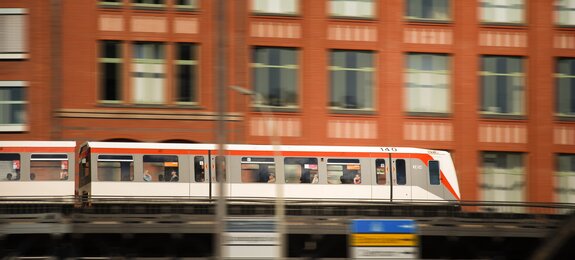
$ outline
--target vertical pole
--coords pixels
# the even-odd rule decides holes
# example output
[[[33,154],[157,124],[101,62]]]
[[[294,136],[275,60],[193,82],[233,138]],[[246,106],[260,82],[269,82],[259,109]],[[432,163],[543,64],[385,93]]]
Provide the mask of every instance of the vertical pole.
[[[226,136],[224,117],[226,100],[225,89],[226,80],[225,59],[225,41],[226,29],[225,0],[216,0],[215,15],[213,20],[216,21],[216,51],[215,55],[216,59],[215,65],[216,75],[215,84],[216,82],[216,96],[215,104],[217,104],[218,112],[217,128],[218,156],[223,156],[224,146],[226,140]],[[223,259],[224,255],[224,242],[225,222],[227,213],[225,184],[226,178],[224,169],[221,177],[218,181],[218,174],[216,171],[216,180],[218,184],[217,219],[215,234],[217,241],[215,244],[216,259]],[[219,168],[216,164],[216,170]]]

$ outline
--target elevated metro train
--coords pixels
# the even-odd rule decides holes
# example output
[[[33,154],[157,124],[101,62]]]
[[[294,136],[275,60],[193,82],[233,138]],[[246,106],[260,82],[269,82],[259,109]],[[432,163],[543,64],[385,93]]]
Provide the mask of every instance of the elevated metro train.
[[[217,196],[219,181],[225,180],[226,196],[233,199],[262,199],[275,197],[278,184],[282,184],[282,196],[287,199],[322,201],[460,201],[460,193],[457,177],[450,154],[444,151],[411,148],[389,147],[270,145],[227,145],[222,155],[218,155],[217,145],[211,144],[87,142],[76,149],[76,142],[0,142],[0,196],[5,197],[68,197],[79,196],[97,198],[172,198],[203,199]]]

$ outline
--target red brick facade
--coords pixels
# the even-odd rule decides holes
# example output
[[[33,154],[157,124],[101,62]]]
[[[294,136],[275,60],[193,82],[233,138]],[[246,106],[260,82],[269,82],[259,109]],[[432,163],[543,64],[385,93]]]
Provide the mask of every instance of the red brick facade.
[[[278,126],[278,134],[282,144],[394,146],[408,146],[450,150],[455,158],[463,199],[480,200],[478,185],[482,151],[524,152],[526,201],[554,201],[553,176],[556,153],[575,153],[575,123],[555,117],[555,57],[575,57],[575,29],[555,27],[553,1],[525,0],[525,24],[517,26],[498,26],[481,24],[479,20],[479,4],[474,1],[451,1],[451,22],[443,23],[409,22],[404,17],[405,0],[376,1],[375,19],[330,19],[327,0],[299,1],[300,16],[265,16],[252,14],[249,0],[226,1],[226,62],[227,84],[252,89],[251,50],[254,46],[277,46],[298,48],[298,70],[299,110],[287,112],[275,111],[272,118]],[[18,61],[0,61],[0,80],[29,80],[28,120],[29,131],[14,133],[0,133],[0,138],[6,140],[97,140],[128,139],[138,141],[156,141],[183,140],[197,142],[216,142],[217,116],[215,62],[217,31],[216,1],[199,0],[199,9],[183,12],[172,5],[176,1],[166,0],[165,8],[153,10],[131,8],[129,0],[119,7],[102,7],[95,1],[51,1],[27,0],[23,1],[0,1],[0,8],[11,7],[28,8],[30,59]],[[374,111],[370,113],[335,113],[329,109],[329,54],[330,49],[372,50],[375,55]],[[450,76],[451,112],[446,116],[417,116],[404,111],[405,54],[411,52],[448,54],[450,58]],[[525,116],[518,118],[488,118],[479,114],[481,55],[523,56],[525,60]],[[132,42],[152,41],[166,43],[165,103],[161,105],[137,105],[130,102]],[[272,133],[265,129],[268,113],[250,108],[250,98],[229,89],[226,93],[226,126],[228,142],[262,144],[271,142]],[[174,45],[178,42],[189,42],[198,44],[198,104],[182,106],[170,100],[174,93]],[[102,40],[122,40],[123,64],[123,102],[112,104],[99,102],[99,45]],[[54,43],[61,45],[52,52]]]

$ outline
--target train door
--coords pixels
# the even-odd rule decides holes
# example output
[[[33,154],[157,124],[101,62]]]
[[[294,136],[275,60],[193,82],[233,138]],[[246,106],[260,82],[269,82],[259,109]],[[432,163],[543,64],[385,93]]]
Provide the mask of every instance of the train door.
[[[190,184],[190,197],[201,198],[208,198],[210,193],[209,188],[209,182],[210,172],[209,165],[210,163],[208,155],[190,155],[191,165],[191,169]]]
[[[390,196],[392,201],[400,201],[411,200],[412,190],[412,184],[410,166],[410,160],[409,155],[401,154],[390,154],[389,156],[391,163],[391,192]]]
[[[213,155],[214,151],[210,151],[210,156],[209,154],[210,161],[209,168],[210,170],[207,174],[206,179],[209,185],[208,196],[210,199],[215,198],[218,194],[220,188],[219,183],[220,181],[224,181],[225,188],[225,192],[229,198],[231,192],[230,188],[229,177],[230,177],[228,173],[230,168],[228,161],[229,157],[223,156],[217,156]]]
[[[375,172],[375,179],[372,186],[372,200],[379,200],[390,201],[391,197],[391,188],[390,179],[391,181],[390,172],[390,158],[389,154],[384,154],[386,155],[380,157],[373,160],[372,161],[373,166],[375,166]]]

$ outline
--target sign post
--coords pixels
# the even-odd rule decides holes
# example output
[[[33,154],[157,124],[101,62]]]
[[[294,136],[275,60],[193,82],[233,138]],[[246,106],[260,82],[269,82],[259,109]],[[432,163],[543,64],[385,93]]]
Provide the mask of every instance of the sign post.
[[[352,221],[350,243],[352,258],[357,259],[417,259],[419,254],[419,240],[417,235],[416,224],[415,220],[373,220],[361,219]]]

